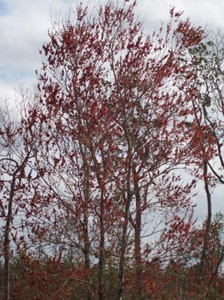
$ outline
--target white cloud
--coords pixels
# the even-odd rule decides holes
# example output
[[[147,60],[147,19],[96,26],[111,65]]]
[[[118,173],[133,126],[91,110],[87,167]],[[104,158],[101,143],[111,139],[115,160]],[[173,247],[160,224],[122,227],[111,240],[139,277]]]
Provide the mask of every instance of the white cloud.
[[[39,69],[41,65],[41,58],[39,54],[39,50],[44,41],[48,39],[47,31],[51,26],[51,16],[60,15],[63,17],[66,13],[71,5],[75,6],[79,2],[72,0],[38,0],[34,1],[26,0],[0,0],[0,69],[0,84],[4,83],[12,86],[12,90],[15,85],[26,82],[28,84],[35,80],[34,69]],[[190,16],[194,23],[205,25],[210,24],[214,26],[224,26],[224,21],[222,15],[222,11],[224,11],[224,3],[220,0],[209,1],[199,0],[195,1],[191,0],[186,1],[182,0],[139,0],[137,11],[146,21],[146,27],[151,28],[160,20],[166,20],[169,16],[169,9],[175,5],[177,9],[184,10],[186,16]],[[88,3],[92,6],[96,6],[104,1],[91,0],[87,0],[83,3]],[[4,90],[1,85],[1,95]]]
[[[162,0],[140,0],[139,3],[139,8],[143,16],[149,19],[149,21],[167,20],[169,17],[169,11],[171,7],[175,7],[179,11],[183,11],[185,17],[189,17],[191,21],[195,24],[200,25],[203,27],[206,25],[214,27],[224,27],[223,10],[224,12],[224,2],[221,0]]]
[[[35,69],[40,68],[41,64],[41,58],[39,52],[39,50],[44,41],[48,40],[48,30],[51,26],[51,15],[59,14],[64,15],[68,9],[72,1],[48,0],[37,0],[39,1],[22,0],[18,1],[14,0],[9,0],[0,2],[0,55],[0,72],[1,96],[7,96],[13,93],[13,90],[16,85],[22,83],[32,83],[35,79]],[[11,84],[11,90],[9,87]]]

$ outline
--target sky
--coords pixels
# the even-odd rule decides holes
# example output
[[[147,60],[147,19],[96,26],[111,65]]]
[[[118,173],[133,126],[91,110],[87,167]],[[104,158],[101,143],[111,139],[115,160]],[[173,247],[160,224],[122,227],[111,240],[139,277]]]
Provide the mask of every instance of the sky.
[[[41,57],[39,53],[42,44],[48,40],[48,31],[52,25],[52,19],[64,18],[70,7],[75,7],[80,1],[70,0],[0,0],[0,101],[7,99],[16,99],[18,90],[22,87],[27,88],[36,85],[36,79],[35,70],[41,69]],[[209,30],[224,29],[224,0],[138,0],[136,12],[144,21],[145,28],[149,33],[153,31],[160,21],[166,21],[169,17],[169,11],[174,5],[176,9],[184,12],[184,17],[189,17],[192,23],[199,26],[205,27]],[[221,200],[223,192],[223,187],[216,190],[214,206],[215,210],[224,210]],[[198,202],[197,213],[199,217],[203,217],[205,213],[205,205],[203,192],[198,195]],[[104,0],[98,1],[84,0],[82,2],[91,5],[98,5]]]
[[[9,98],[15,95],[15,89],[18,90],[21,85],[27,87],[36,83],[35,69],[40,69],[41,63],[41,58],[39,51],[43,42],[48,41],[48,31],[51,27],[52,22],[52,18],[59,18],[65,16],[69,8],[77,5],[78,1],[66,0],[37,0],[33,1],[27,0],[0,0],[0,99]],[[219,0],[138,0],[137,13],[144,21],[146,30],[153,31],[153,27],[161,21],[165,21],[169,16],[169,10],[173,5],[179,10],[184,10],[184,16],[189,17],[192,22],[197,25],[206,26],[206,24],[208,29],[213,28],[224,28],[224,20],[223,16],[224,10],[224,1]],[[99,1],[95,0],[94,1],[88,0],[89,5],[98,5]]]

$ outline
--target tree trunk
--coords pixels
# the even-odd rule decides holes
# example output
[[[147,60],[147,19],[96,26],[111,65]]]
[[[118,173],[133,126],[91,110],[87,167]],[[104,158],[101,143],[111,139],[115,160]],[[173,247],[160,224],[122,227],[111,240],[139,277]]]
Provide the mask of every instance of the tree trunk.
[[[89,202],[89,166],[88,168],[86,157],[85,157],[84,161],[86,169],[85,171],[84,186],[84,198],[85,196],[84,203],[84,262],[85,268],[86,270],[90,270],[90,250],[89,231],[89,218],[88,208]],[[89,288],[88,288],[87,292],[86,297],[87,300],[91,300],[92,298]],[[90,278],[88,275],[88,281],[90,284]]]
[[[203,176],[204,180],[204,184],[206,193],[207,201],[207,216],[205,232],[204,236],[203,247],[201,257],[199,272],[200,277],[203,279],[204,273],[205,273],[205,269],[207,253],[208,245],[209,241],[209,237],[211,226],[212,216],[212,212],[211,195],[209,190],[208,173],[208,163],[206,162],[204,162]]]
[[[125,257],[127,245],[127,238],[128,224],[129,214],[129,210],[130,204],[128,199],[126,204],[125,211],[124,222],[122,234],[121,250],[119,266],[118,275],[118,279],[116,295],[116,300],[120,300],[122,296],[124,288],[124,282],[125,264]]]
[[[118,279],[115,299],[118,300],[122,299],[122,296],[124,288],[124,277],[125,273],[126,253],[127,246],[128,232],[129,216],[130,212],[131,194],[131,190],[130,179],[131,181],[130,169],[128,170],[127,179],[127,199],[123,199],[127,202],[125,203],[124,220],[122,233],[121,248],[121,249],[119,265],[118,274]]]
[[[5,300],[9,300],[10,288],[10,231],[12,216],[12,206],[15,190],[15,188],[16,174],[18,170],[16,170],[13,175],[10,192],[9,200],[8,205],[8,209],[6,222],[4,238],[4,281],[3,279],[4,287],[4,294]]]
[[[135,254],[135,290],[137,295],[139,296],[141,295],[142,285],[142,271],[141,252],[141,220],[142,216],[141,205],[141,200],[139,188],[137,183],[136,181],[134,185],[135,191],[136,204],[135,231],[135,250],[134,248]]]
[[[104,194],[101,194],[100,211],[100,240],[99,257],[99,261],[98,280],[99,287],[98,290],[98,298],[99,300],[103,300],[105,299],[105,295],[104,276],[105,256],[105,240],[104,221],[104,205],[103,200],[104,202],[103,195]]]

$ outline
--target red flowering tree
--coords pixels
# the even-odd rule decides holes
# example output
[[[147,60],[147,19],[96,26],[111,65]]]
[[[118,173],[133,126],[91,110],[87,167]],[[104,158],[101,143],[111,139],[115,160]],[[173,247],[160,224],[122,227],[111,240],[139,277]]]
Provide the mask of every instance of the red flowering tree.
[[[143,33],[142,24],[135,19],[133,10],[136,5],[135,1],[131,4],[115,5],[111,3],[100,6],[97,15],[91,17],[87,8],[81,5],[76,9],[75,20],[71,18],[55,27],[49,35],[50,41],[42,46],[43,67],[40,73],[38,87],[40,95],[37,107],[30,115],[37,123],[35,152],[37,169],[43,184],[35,194],[36,204],[40,202],[41,212],[37,207],[36,219],[29,220],[34,238],[40,237],[45,245],[50,245],[57,256],[68,250],[74,254],[73,259],[83,265],[87,275],[85,279],[89,286],[97,286],[98,299],[113,297],[120,299],[125,289],[127,268],[134,265],[135,290],[139,297],[144,292],[143,277],[145,263],[142,256],[144,217],[149,224],[151,213],[157,211],[165,222],[161,223],[162,240],[172,240],[174,245],[178,244],[181,228],[187,236],[192,220],[191,190],[194,186],[194,181],[184,185],[179,175],[175,175],[175,169],[186,162],[189,157],[188,143],[191,137],[186,122],[195,118],[193,101],[197,101],[198,87],[195,83],[189,51],[197,45],[203,37],[203,33],[200,29],[192,27],[189,21],[180,20],[181,14],[171,10],[171,19],[167,26],[149,36]],[[106,273],[111,257],[117,273],[114,290],[108,290]],[[96,289],[87,289],[86,297],[90,300]],[[93,275],[96,264],[98,268],[97,280]],[[153,233],[153,223],[147,234]],[[187,242],[184,236],[180,242]],[[39,223],[40,217],[44,222]]]

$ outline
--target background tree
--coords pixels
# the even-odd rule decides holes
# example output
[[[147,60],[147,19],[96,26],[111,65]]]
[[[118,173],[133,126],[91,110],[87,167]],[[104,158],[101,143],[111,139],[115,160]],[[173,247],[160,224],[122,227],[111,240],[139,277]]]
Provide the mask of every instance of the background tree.
[[[1,149],[0,160],[0,166],[1,182],[0,186],[1,192],[1,200],[0,204],[1,210],[1,225],[3,234],[2,243],[2,254],[4,261],[3,288],[3,299],[10,299],[10,271],[11,257],[16,247],[15,243],[24,240],[24,235],[20,233],[21,227],[21,219],[24,215],[29,214],[28,199],[32,194],[32,180],[33,172],[29,165],[29,164],[34,156],[31,146],[35,136],[29,136],[29,134],[22,115],[18,116],[12,114],[9,105],[2,107],[0,116],[1,120],[0,125],[0,145]]]
[[[194,156],[198,162],[200,175],[204,182],[204,186],[206,194],[208,212],[204,240],[204,244],[202,252],[200,272],[202,276],[206,271],[206,258],[208,249],[212,219],[212,191],[216,185],[224,183],[222,179],[223,163],[223,77],[223,58],[222,35],[221,31],[214,35],[208,35],[206,39],[196,47],[190,51],[191,55],[193,58],[192,70],[197,76],[197,84],[199,88],[198,101],[194,104],[195,112],[197,116],[195,124],[197,128],[196,128],[190,124],[190,128],[195,132],[195,137],[192,141],[192,145],[196,151]]]

